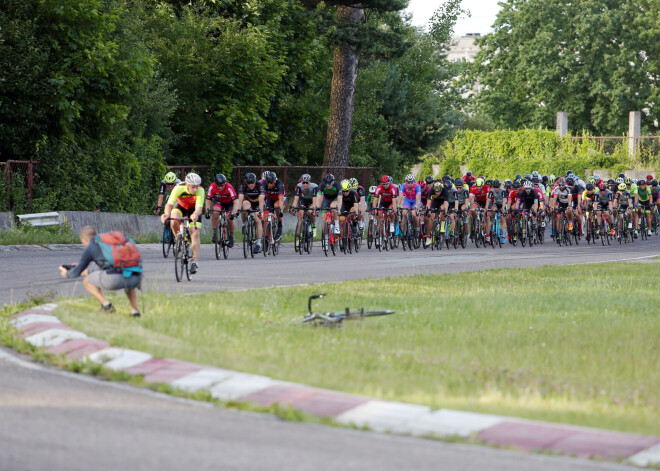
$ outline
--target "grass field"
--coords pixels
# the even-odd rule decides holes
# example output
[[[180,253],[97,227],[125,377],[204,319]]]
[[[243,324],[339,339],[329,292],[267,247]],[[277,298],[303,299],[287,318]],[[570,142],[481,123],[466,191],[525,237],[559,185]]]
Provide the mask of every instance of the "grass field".
[[[56,314],[69,325],[116,345],[146,351],[153,354],[271,376],[275,378],[391,400],[545,420],[660,436],[660,322],[656,308],[659,265],[612,264],[600,265],[497,270],[449,275],[421,276],[230,293],[213,293],[193,296],[145,294],[142,320],[130,320],[124,295],[113,298],[121,314],[101,314],[92,300],[73,301],[57,309]],[[329,295],[315,305],[321,310],[340,310],[346,306],[397,310],[397,315],[346,323],[342,329],[310,328],[292,324],[305,313],[307,296],[321,291]]]

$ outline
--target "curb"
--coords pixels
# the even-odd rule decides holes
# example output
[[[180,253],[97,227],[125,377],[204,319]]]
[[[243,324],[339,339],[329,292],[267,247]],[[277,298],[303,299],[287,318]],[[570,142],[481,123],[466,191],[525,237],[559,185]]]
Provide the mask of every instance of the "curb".
[[[271,379],[267,377],[175,360],[154,358],[148,353],[113,347],[104,341],[90,338],[62,323],[53,313],[57,305],[52,303],[31,308],[11,317],[10,322],[30,344],[46,348],[47,353],[63,354],[70,359],[102,363],[105,367],[133,375],[142,375],[145,382],[164,383],[188,392],[206,390],[218,400],[254,403],[266,407],[278,404],[320,417],[331,418],[341,424],[368,428],[374,431],[425,437],[474,437],[487,444],[527,451],[538,451],[564,455],[615,461],[624,460],[639,467],[660,464],[660,437],[605,431],[596,429],[445,409],[433,410],[425,406],[380,400]]]

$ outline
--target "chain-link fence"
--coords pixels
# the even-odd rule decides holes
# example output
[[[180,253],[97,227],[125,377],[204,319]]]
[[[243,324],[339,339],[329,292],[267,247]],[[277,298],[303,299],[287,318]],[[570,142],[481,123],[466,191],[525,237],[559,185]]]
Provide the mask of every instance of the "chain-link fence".
[[[602,152],[609,155],[621,152],[633,155],[637,164],[643,166],[653,165],[660,161],[660,136],[627,137],[623,136],[619,137],[611,136],[589,136],[587,137],[567,137],[567,139],[575,140],[581,143],[585,138],[595,144],[597,149]]]
[[[307,166],[236,166],[232,170],[231,182],[237,190],[243,182],[244,178],[247,173],[254,173],[259,180],[263,172],[267,171],[271,171],[275,172],[278,178],[284,183],[286,194],[291,197],[287,201],[292,201],[295,187],[298,183],[301,175],[308,174],[311,176],[311,181],[315,183],[320,183],[324,175],[328,173],[333,174],[336,180],[340,180],[350,178],[356,178],[360,185],[368,189],[369,186],[378,184],[380,173],[379,169],[375,167],[329,167]]]
[[[37,161],[10,160],[5,162],[0,162],[0,189],[0,211],[7,211],[12,210],[16,212],[28,211],[31,207],[34,190],[35,169],[40,162]]]

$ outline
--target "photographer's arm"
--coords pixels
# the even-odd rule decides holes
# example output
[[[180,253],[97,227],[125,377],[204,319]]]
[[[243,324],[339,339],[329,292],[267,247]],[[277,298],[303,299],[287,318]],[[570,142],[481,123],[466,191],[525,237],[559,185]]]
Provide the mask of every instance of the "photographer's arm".
[[[60,266],[60,271],[63,277],[68,278],[74,278],[78,277],[86,270],[89,265],[95,258],[95,251],[101,251],[95,243],[90,243],[87,247],[82,254],[80,259],[77,265],[73,266],[70,270],[66,270],[65,266]]]

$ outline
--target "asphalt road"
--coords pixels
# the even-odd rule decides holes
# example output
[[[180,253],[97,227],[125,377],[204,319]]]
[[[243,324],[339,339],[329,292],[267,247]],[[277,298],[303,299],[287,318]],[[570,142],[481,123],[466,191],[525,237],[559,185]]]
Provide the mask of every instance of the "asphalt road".
[[[314,425],[284,422],[272,416],[221,409],[206,404],[180,400],[151,392],[46,368],[18,359],[0,348],[0,470],[16,471],[135,470],[312,470],[452,470],[529,471],[572,470],[576,471],[637,469],[614,464],[515,452]]]
[[[550,241],[540,246],[528,248],[506,246],[500,249],[470,247],[433,252],[429,250],[380,252],[364,248],[360,253],[325,257],[319,247],[315,246],[311,255],[301,255],[294,253],[292,245],[282,246],[280,256],[265,258],[261,255],[245,260],[241,248],[232,249],[228,259],[216,261],[212,245],[203,246],[200,257],[200,271],[191,281],[175,282],[173,258],[163,259],[160,245],[152,244],[140,246],[144,259],[145,280],[142,288],[149,291],[192,294],[218,290],[235,290],[373,278],[418,274],[451,273],[498,268],[595,263],[618,261],[647,261],[660,255],[660,236],[649,240],[621,246],[617,244],[610,246],[588,245],[583,241],[579,246],[559,247]],[[64,280],[59,277],[58,265],[77,261],[81,252],[81,248],[54,250],[39,248],[0,252],[0,262],[9,276],[0,282],[0,305],[24,300],[29,293],[38,294],[52,290],[60,296],[79,296],[85,293],[80,280]]]

